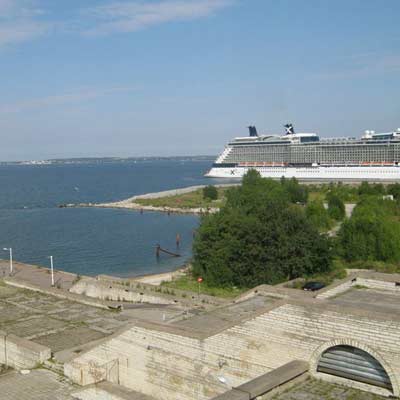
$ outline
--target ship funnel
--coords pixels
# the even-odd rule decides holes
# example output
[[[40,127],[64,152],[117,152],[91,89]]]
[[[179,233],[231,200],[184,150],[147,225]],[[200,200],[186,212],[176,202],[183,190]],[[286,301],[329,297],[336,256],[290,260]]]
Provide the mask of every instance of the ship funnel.
[[[293,124],[289,123],[285,125],[284,126],[286,130],[286,135],[288,135],[295,134],[295,133],[294,129]]]
[[[249,126],[248,129],[249,129],[249,133],[250,137],[257,137],[258,135],[257,130],[255,126]]]

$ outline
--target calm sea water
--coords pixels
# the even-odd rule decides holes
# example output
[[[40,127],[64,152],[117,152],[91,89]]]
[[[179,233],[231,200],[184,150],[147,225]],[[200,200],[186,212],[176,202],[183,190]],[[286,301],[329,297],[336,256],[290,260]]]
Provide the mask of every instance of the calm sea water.
[[[117,201],[134,195],[213,182],[202,176],[211,164],[206,161],[145,161],[104,164],[80,164],[36,166],[0,166],[0,252],[3,247],[12,247],[15,260],[34,264],[49,265],[48,255],[53,255],[56,268],[88,275],[94,275],[103,273],[125,276],[169,271],[185,263],[191,256],[193,232],[198,225],[198,217],[190,215],[170,215],[146,212],[142,214],[129,210],[82,208],[58,208],[58,204],[71,203]],[[177,250],[175,240],[177,232],[181,237],[181,244],[178,252],[183,256],[177,259],[162,255],[158,261],[155,256],[156,243],[173,251]],[[0,258],[8,258],[5,253]]]

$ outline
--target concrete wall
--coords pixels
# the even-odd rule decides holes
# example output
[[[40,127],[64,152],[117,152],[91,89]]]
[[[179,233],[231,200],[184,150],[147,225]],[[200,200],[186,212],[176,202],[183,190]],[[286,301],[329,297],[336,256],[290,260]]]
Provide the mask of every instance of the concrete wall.
[[[112,280],[103,275],[97,278],[83,278],[69,289],[71,295],[81,295],[102,300],[109,300],[119,302],[123,302],[144,303],[169,305],[178,304],[185,306],[201,305],[206,307],[224,304],[226,301],[215,297],[203,294],[199,297],[197,293],[177,289],[173,289],[144,283],[132,283],[123,279],[113,278]]]
[[[0,331],[0,364],[4,364],[15,369],[30,369],[35,367],[39,364],[51,358],[51,352],[50,348],[41,345],[22,338],[20,338],[12,334],[8,335],[4,332]]]
[[[334,297],[348,290],[357,285],[364,286],[371,289],[382,290],[386,292],[399,293],[400,295],[400,279],[399,282],[389,280],[385,280],[375,279],[372,277],[368,277],[368,274],[364,274],[367,276],[350,277],[347,281],[339,283],[336,285],[331,286],[316,296],[316,298],[321,299],[326,299]]]
[[[399,293],[400,295],[400,285],[396,286],[396,282],[384,281],[379,280],[360,277],[358,277],[355,284],[365,286],[369,288],[374,289],[383,290],[387,292],[392,292]],[[399,283],[400,284],[400,280]]]
[[[296,360],[282,366],[242,385],[234,388],[214,398],[213,400],[246,400],[265,399],[270,398],[279,392],[279,393],[291,386],[307,379],[309,366],[307,362]]]
[[[117,383],[152,396],[166,400],[174,400],[209,399],[294,360],[300,360],[316,363],[327,343],[345,342],[349,338],[356,344],[364,348],[370,349],[386,369],[392,380],[395,395],[399,394],[398,378],[400,374],[400,344],[398,339],[400,330],[400,321],[396,321],[387,316],[374,320],[367,313],[344,315],[341,309],[326,302],[315,300],[311,302],[284,304],[253,319],[206,338],[201,338],[187,332],[167,330],[165,326],[134,326],[104,342],[99,347],[79,356],[65,367],[65,374],[83,386],[107,378],[107,366],[118,361],[118,377],[112,376]],[[385,390],[376,389],[379,393],[388,394]]]
[[[139,303],[164,304],[173,304],[175,303],[173,299],[169,299],[164,296],[153,295],[147,291],[142,291],[132,290],[127,287],[123,288],[118,285],[113,285],[89,279],[83,279],[74,285],[69,292],[103,300],[120,301]]]

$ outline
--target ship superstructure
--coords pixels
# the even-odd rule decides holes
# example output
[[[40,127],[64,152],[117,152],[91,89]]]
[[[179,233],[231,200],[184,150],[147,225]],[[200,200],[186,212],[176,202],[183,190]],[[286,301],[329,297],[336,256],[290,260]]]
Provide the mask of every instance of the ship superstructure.
[[[373,131],[366,131],[364,135],[359,138],[336,138],[322,139],[315,133],[296,133],[292,124],[285,124],[286,134],[282,135],[258,135],[257,130],[254,126],[249,127],[250,136],[246,137],[237,137],[229,142],[208,173],[208,177],[241,178],[250,168],[258,170],[263,177],[281,178],[282,176],[289,178],[293,177],[304,180],[369,180],[373,181],[388,180],[400,180],[400,128],[394,131],[386,133],[377,133]]]

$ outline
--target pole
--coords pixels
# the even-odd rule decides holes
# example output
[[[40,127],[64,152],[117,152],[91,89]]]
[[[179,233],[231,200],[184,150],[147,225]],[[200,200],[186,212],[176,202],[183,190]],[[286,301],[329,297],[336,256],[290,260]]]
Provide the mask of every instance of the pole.
[[[54,273],[53,260],[53,256],[50,256],[51,270],[51,286],[54,286]]]
[[[13,273],[13,256],[12,249],[10,246],[9,250],[10,254],[10,275],[14,274]]]

